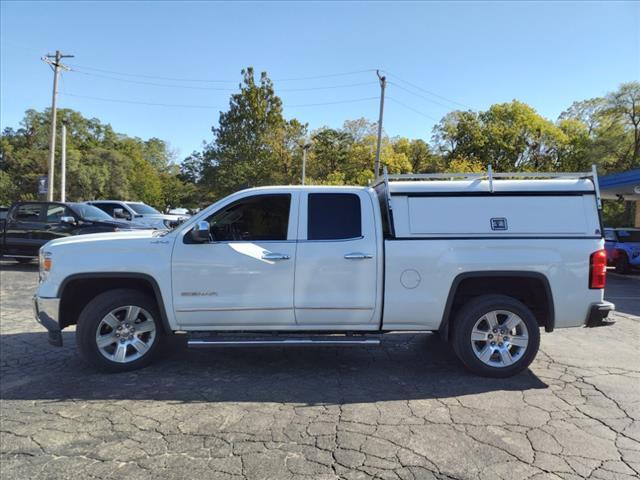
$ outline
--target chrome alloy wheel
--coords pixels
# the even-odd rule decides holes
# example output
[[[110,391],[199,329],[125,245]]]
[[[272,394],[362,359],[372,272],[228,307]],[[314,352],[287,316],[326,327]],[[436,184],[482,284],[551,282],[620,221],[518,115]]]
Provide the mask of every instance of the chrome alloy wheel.
[[[527,348],[529,341],[528,331],[524,321],[519,316],[512,312],[504,310],[494,310],[487,313],[477,320],[471,332],[471,340],[472,348],[477,358],[487,365],[493,367],[507,367],[518,361],[523,355]]]
[[[141,358],[152,347],[156,334],[156,325],[152,316],[146,310],[136,306],[131,305],[118,307],[107,314],[99,323],[96,333],[96,343],[101,354],[109,360],[119,363],[129,363]]]

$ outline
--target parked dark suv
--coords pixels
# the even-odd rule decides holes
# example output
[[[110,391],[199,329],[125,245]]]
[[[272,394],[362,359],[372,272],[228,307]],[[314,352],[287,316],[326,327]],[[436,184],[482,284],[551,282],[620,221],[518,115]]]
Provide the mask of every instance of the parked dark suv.
[[[40,247],[51,240],[72,235],[95,233],[114,232],[120,230],[128,230],[149,228],[130,222],[115,220],[100,209],[82,203],[38,202],[17,202],[9,209],[1,232],[0,247],[0,255],[13,258],[20,262],[28,262],[33,258],[37,257]]]

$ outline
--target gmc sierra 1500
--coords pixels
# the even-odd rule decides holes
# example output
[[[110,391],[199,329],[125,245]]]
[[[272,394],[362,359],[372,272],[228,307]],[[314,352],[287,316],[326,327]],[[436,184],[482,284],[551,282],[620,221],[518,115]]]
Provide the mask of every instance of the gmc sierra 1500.
[[[541,327],[550,332],[558,328],[602,325],[613,305],[603,301],[606,261],[599,211],[600,199],[595,171],[583,174],[496,174],[388,176],[370,187],[288,186],[253,188],[225,197],[169,232],[144,231],[89,235],[51,241],[40,252],[41,280],[35,300],[36,318],[49,330],[51,343],[61,345],[61,329],[77,323],[76,339],[81,355],[98,368],[112,372],[142,367],[158,356],[164,340],[177,331],[187,331],[191,346],[242,344],[253,345],[319,344],[324,345],[376,344],[381,333],[392,331],[436,331],[449,340],[461,361],[472,371],[487,376],[509,376],[529,366],[538,351]]]

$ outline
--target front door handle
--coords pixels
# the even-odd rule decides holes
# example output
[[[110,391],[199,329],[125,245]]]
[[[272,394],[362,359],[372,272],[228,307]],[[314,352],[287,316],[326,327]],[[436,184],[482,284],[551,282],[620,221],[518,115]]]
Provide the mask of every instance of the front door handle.
[[[349,260],[353,260],[370,259],[374,257],[372,256],[374,255],[357,252],[353,252],[355,253],[349,253],[344,255],[344,258]]]
[[[262,259],[272,261],[277,261],[286,260],[290,259],[290,256],[286,254],[278,253],[274,253],[268,252],[270,253],[265,253],[262,255]]]

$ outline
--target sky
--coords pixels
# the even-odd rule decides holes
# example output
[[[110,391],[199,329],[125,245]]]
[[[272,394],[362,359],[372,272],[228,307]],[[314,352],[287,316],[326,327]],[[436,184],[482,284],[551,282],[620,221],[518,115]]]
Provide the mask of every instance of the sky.
[[[62,73],[58,108],[71,108],[110,124],[118,132],[145,139],[155,137],[168,141],[180,160],[212,139],[211,127],[217,123],[219,112],[228,109],[229,95],[238,88],[241,70],[248,66],[267,72],[284,104],[284,115],[309,124],[309,128],[340,127],[344,121],[363,117],[375,121],[378,117],[380,89],[375,70],[383,70],[388,79],[383,126],[387,134],[430,140],[433,126],[449,111],[457,109],[487,109],[490,105],[515,99],[526,102],[552,121],[574,101],[603,95],[626,82],[640,79],[640,2],[262,2],[25,2],[0,2],[0,127],[18,127],[26,109],[44,109],[51,105],[52,71],[39,57],[57,50],[76,56],[65,60],[72,70]]]

